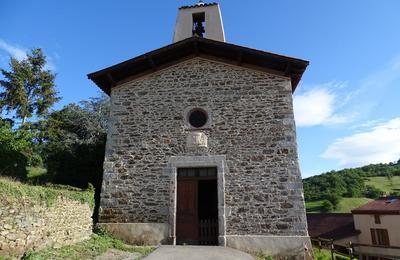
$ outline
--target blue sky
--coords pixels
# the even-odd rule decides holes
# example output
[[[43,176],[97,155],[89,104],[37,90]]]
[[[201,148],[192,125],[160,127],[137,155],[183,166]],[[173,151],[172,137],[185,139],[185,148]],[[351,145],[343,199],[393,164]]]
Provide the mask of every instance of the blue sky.
[[[397,161],[400,157],[400,1],[395,0],[377,1],[362,0],[308,1],[266,1],[220,0],[227,42],[309,60],[310,64],[294,96],[294,100],[301,169],[304,177],[335,169],[358,166],[370,163]],[[0,67],[7,68],[9,54],[22,59],[29,48],[42,47],[49,59],[48,67],[57,73],[57,88],[62,99],[54,108],[58,109],[71,102],[76,102],[99,94],[98,89],[86,78],[86,74],[144,53],[171,43],[178,6],[196,3],[193,1],[154,1],[100,1],[28,1],[6,0],[0,2]]]

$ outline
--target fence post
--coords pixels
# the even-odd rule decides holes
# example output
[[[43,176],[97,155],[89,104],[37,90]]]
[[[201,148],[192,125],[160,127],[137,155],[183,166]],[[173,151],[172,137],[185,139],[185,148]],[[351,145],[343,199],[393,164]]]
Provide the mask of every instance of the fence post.
[[[336,259],[334,257],[334,247],[333,240],[329,241],[331,242],[331,260],[332,260]]]
[[[354,259],[353,258],[353,253],[354,253],[353,249],[353,245],[351,241],[350,240],[349,245],[348,251],[350,256],[350,260]]]

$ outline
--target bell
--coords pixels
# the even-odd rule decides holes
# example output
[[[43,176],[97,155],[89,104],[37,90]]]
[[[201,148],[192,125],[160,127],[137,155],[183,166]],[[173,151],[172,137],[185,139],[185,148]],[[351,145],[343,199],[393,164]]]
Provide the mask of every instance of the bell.
[[[196,36],[203,38],[203,34],[205,33],[205,30],[201,20],[197,20],[194,25],[195,29],[193,31],[193,35]]]

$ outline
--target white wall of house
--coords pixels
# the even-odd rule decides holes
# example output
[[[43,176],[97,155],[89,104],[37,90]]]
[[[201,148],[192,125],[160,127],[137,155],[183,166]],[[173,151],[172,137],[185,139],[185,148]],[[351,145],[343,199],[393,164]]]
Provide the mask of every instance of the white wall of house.
[[[380,220],[380,224],[375,223],[375,215],[361,214],[353,214],[355,229],[356,229],[362,232],[358,235],[358,239],[357,243],[362,244],[372,245],[371,228],[376,229],[387,229],[390,245],[390,247],[400,247],[400,215],[379,215]],[[394,256],[400,256],[400,249],[396,248],[377,247],[369,246],[359,246],[355,247],[355,251],[362,254],[364,256],[378,256],[390,258]]]
[[[353,214],[355,229],[361,231],[358,237],[358,243],[365,244],[372,244],[370,228],[379,229],[387,229],[389,237],[390,246],[400,246],[400,215],[379,215],[381,224],[376,224],[375,221],[374,215],[360,214]]]

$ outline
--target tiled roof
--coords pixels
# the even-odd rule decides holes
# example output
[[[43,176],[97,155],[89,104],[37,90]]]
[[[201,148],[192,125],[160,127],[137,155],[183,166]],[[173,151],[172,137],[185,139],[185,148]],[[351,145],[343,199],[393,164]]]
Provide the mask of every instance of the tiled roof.
[[[178,9],[184,9],[193,8],[202,7],[209,6],[218,5],[218,4],[214,2],[215,3],[204,3],[201,1],[193,5],[187,6],[183,6]]]
[[[349,237],[360,233],[355,229],[354,224],[353,217],[351,213],[307,213],[307,219],[309,236],[315,238],[317,237],[329,239],[339,239]]]
[[[353,215],[354,214],[391,214],[400,215],[400,198],[398,197],[384,197],[370,202],[352,210]]]

